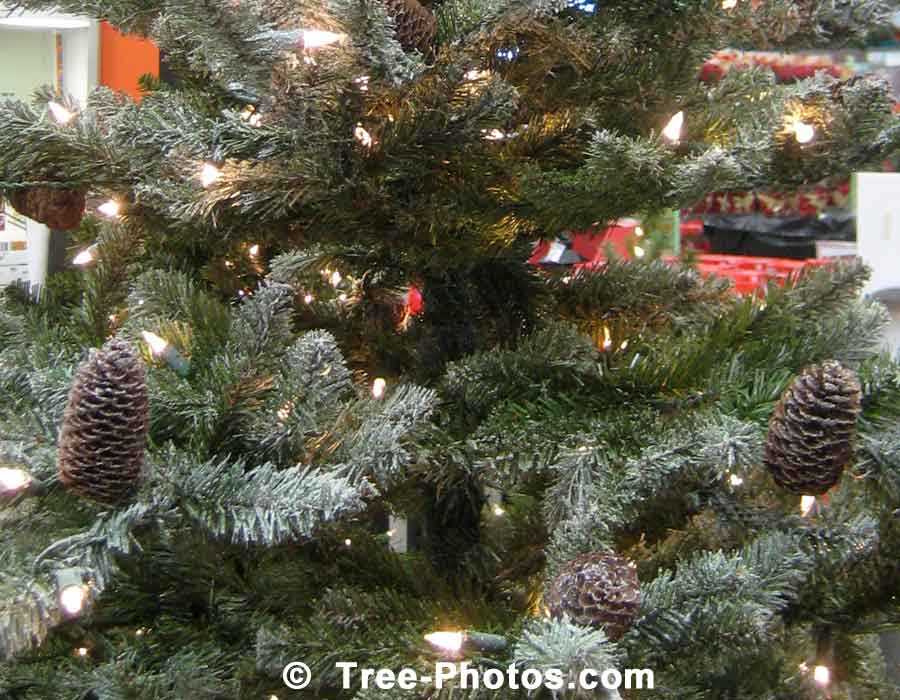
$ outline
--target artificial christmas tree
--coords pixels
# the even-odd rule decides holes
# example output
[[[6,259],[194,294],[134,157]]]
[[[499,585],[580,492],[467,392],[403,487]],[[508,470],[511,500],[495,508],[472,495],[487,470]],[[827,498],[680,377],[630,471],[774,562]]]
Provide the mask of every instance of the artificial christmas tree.
[[[0,105],[0,187],[7,197],[47,171],[63,186],[118,205],[88,218],[72,237],[91,263],[52,278],[40,299],[6,289],[0,308],[0,462],[0,592],[0,695],[23,698],[312,699],[578,697],[577,680],[589,669],[653,669],[655,690],[619,689],[621,698],[744,700],[896,698],[876,634],[897,624],[897,562],[900,557],[900,369],[879,350],[885,311],[859,294],[868,273],[855,261],[812,269],[758,296],[738,297],[726,282],[673,261],[614,260],[577,271],[527,265],[534,243],[629,216],[649,217],[695,203],[709,192],[806,185],[879,162],[900,147],[900,131],[886,84],[870,76],[841,81],[825,76],[779,87],[767,71],[731,71],[711,86],[697,79],[704,60],[728,44],[774,49],[857,41],[891,9],[885,1],[612,0],[597,5],[539,0],[443,0],[414,34],[392,4],[338,0],[225,2],[24,0],[23,6],[100,15],[122,30],[151,36],[164,51],[178,85],[147,82],[139,104],[101,89],[65,121],[47,117],[48,96]],[[138,347],[145,358],[149,433],[143,474],[129,498],[84,499],[58,480],[58,463],[69,464],[67,396],[81,362],[111,341]],[[812,449],[838,443],[845,479],[818,510],[803,515],[766,472],[766,439],[772,413],[811,402],[782,397],[799,372],[832,361],[857,375],[861,393],[856,440],[818,440]],[[337,661],[428,675],[447,656],[483,670],[561,671],[560,688],[436,689],[434,680],[401,690],[364,689],[357,674],[347,683]],[[599,552],[621,563],[622,599],[610,597],[599,576],[574,577],[574,591],[596,617],[542,615],[564,592],[569,563]],[[391,548],[401,517],[416,523],[415,546]],[[80,483],[94,496],[91,455],[78,451]],[[301,661],[313,680],[304,688],[293,688]],[[115,443],[112,417],[103,424],[103,447]]]

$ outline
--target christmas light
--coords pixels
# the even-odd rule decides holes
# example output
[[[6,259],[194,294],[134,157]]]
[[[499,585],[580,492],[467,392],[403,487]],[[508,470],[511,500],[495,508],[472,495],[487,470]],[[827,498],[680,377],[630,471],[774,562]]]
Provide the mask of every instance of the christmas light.
[[[476,69],[473,69],[466,72],[464,77],[468,81],[475,81],[487,77],[490,72]]]
[[[817,665],[813,671],[813,677],[816,683],[823,686],[826,686],[830,684],[831,676],[830,670],[827,666]]]
[[[360,91],[365,92],[369,91],[369,76],[365,75],[359,77],[354,80],[354,83],[359,86]]]
[[[805,516],[809,514],[813,508],[815,504],[816,500],[814,496],[805,495],[801,497],[800,511],[801,509],[801,515]]]
[[[331,279],[330,279],[332,286],[336,287],[340,284],[342,280],[342,276],[338,271],[334,271],[331,275]]]
[[[79,614],[83,610],[87,597],[87,589],[84,583],[84,572],[80,569],[71,568],[58,571],[55,575],[60,607],[67,615],[72,616]]]
[[[255,257],[259,255],[260,251],[260,246],[257,244],[255,244],[250,247],[248,252],[250,256]]]
[[[377,399],[381,399],[385,395],[386,389],[387,384],[385,378],[376,378],[373,383],[372,392],[373,397]]]
[[[26,472],[20,469],[6,468],[0,468],[0,492],[16,492],[28,486],[32,481],[31,476]]]
[[[625,351],[629,345],[629,341],[628,340],[624,340],[620,346],[620,350]]]
[[[98,207],[98,212],[110,218],[114,218],[118,217],[120,210],[120,204],[114,200],[112,198]]]
[[[639,238],[644,236],[646,234],[641,226],[637,226],[634,231],[635,236]]]
[[[494,141],[504,140],[507,136],[504,132],[496,128],[489,130],[483,130],[485,140]]]
[[[348,299],[348,298],[347,294],[343,293],[339,295],[338,299],[342,302],[346,302]]]
[[[98,246],[94,244],[76,255],[72,262],[74,265],[81,266],[87,265],[95,260],[95,254]]]
[[[54,101],[50,101],[47,105],[49,110],[57,122],[62,125],[68,124],[73,119],[75,114],[60,104]]]
[[[815,136],[815,130],[813,126],[798,119],[792,123],[790,130],[793,132],[798,143],[803,144],[811,142]]]
[[[646,252],[643,247],[635,245],[634,248],[634,253],[637,258],[641,258],[645,256]]]
[[[738,0],[722,0],[722,8],[726,10],[730,10],[735,8],[738,4]]]
[[[680,139],[684,121],[684,111],[680,111],[671,118],[662,132],[664,137],[673,143],[677,143]]]
[[[729,478],[730,484],[735,487],[741,486],[744,482],[743,478],[736,474],[731,474]]]
[[[149,331],[143,331],[142,335],[144,339],[150,347],[153,354],[156,355],[162,355],[167,349],[169,347],[169,343],[159,336]]]
[[[323,30],[312,29],[312,30],[302,30],[302,37],[303,49],[308,50],[319,48],[336,43],[342,40],[345,35]]]
[[[367,148],[371,148],[375,142],[370,133],[359,123],[354,130],[354,136],[361,145]]]
[[[293,402],[287,401],[277,412],[277,416],[280,422],[285,422],[290,416],[294,406]]]
[[[459,632],[436,632],[425,635],[425,639],[428,643],[445,651],[456,653],[460,651],[463,645],[464,639],[463,633]]]
[[[499,652],[506,648],[508,643],[505,637],[476,631],[468,631],[464,632],[436,632],[425,635],[425,639],[429,644],[452,654],[457,654],[464,648],[485,652]]]
[[[604,332],[603,350],[608,350],[612,347],[613,343],[611,336],[610,330],[609,330],[608,326],[604,326],[603,332]]]
[[[307,293],[304,297],[304,301],[307,305],[311,304],[314,300],[314,298],[312,294]]]
[[[208,188],[220,178],[222,174],[220,170],[214,165],[208,162],[203,165],[200,176],[201,182],[204,188]]]
[[[86,647],[81,647],[76,650],[77,655],[81,657],[85,657],[88,655],[89,651]]]
[[[495,505],[493,509],[494,515],[498,517],[505,515],[505,510],[499,505]]]
[[[345,539],[344,544],[348,547],[352,546],[352,540],[348,538],[349,539]]]
[[[168,366],[182,377],[186,377],[190,372],[190,364],[178,350],[165,340],[159,336],[149,331],[143,331],[142,336],[150,348],[153,355],[164,360]]]

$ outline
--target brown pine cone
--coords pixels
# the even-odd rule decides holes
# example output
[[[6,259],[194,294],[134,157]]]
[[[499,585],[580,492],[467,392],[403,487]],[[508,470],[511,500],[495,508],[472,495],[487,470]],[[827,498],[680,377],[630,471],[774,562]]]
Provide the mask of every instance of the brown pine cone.
[[[553,617],[559,618],[566,614],[575,624],[603,629],[611,641],[620,638],[631,626],[637,614],[640,602],[640,586],[634,565],[614,554],[596,552],[582,555],[569,562],[554,581],[545,599]]]
[[[149,428],[149,398],[144,363],[129,343],[112,339],[82,363],[76,374],[63,421],[59,444],[58,462],[61,481],[70,489],[82,496],[106,505],[116,505],[128,499],[135,489],[141,473]]]
[[[826,492],[838,482],[845,467],[854,457],[857,423],[861,402],[861,388],[856,375],[836,361],[830,360],[804,369],[785,392],[776,407],[770,423],[765,449],[764,461],[777,484],[789,492],[799,495],[820,495]]]

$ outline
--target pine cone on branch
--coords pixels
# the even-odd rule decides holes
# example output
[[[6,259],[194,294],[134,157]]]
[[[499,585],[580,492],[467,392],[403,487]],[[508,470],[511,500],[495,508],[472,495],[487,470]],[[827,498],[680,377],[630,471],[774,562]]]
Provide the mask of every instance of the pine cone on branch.
[[[35,187],[15,191],[9,197],[10,203],[18,212],[27,217],[46,225],[51,229],[66,230],[77,228],[80,224],[85,212],[86,202],[86,197],[83,191],[72,189],[41,187]]]
[[[634,565],[613,553],[593,552],[577,557],[567,564],[554,581],[546,597],[547,604],[553,617],[559,618],[566,614],[575,624],[603,629],[611,641],[620,638],[631,626],[637,614],[640,602],[640,585]]]
[[[116,505],[126,500],[133,492],[141,474],[149,427],[149,395],[144,364],[130,344],[112,339],[81,364],[75,377],[63,421],[59,444],[58,462],[61,481],[75,493],[104,505]]]
[[[799,495],[823,495],[838,482],[845,467],[853,459],[858,416],[861,403],[861,387],[855,374],[836,361],[830,360],[804,369],[787,389],[776,407],[770,423],[765,449],[764,461],[777,484],[789,492]]]
[[[416,49],[425,57],[429,57],[433,54],[436,31],[436,20],[431,11],[416,0],[384,0],[390,14],[394,18],[395,28],[395,36],[405,51]]]

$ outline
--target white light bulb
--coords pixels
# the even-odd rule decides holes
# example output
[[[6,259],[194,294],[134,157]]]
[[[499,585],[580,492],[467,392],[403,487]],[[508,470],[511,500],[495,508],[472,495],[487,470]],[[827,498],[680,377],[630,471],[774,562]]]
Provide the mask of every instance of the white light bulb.
[[[340,284],[342,280],[342,276],[338,271],[334,271],[331,276],[331,282],[332,286],[336,287]]]
[[[208,188],[220,178],[222,174],[220,170],[214,165],[210,163],[204,163],[200,176],[203,187]]]
[[[308,50],[318,48],[339,42],[343,39],[345,35],[336,33],[330,31],[313,29],[311,30],[303,30],[302,34],[303,48]]]
[[[637,246],[634,246],[634,253],[637,258],[641,258],[645,256],[646,252],[643,247],[639,246],[635,245]]]
[[[463,633],[459,632],[436,632],[425,635],[425,640],[432,645],[447,651],[454,652],[460,651],[463,645],[464,639]]]
[[[730,10],[735,8],[738,4],[738,0],[722,0],[722,8],[726,10]]]
[[[348,538],[344,542],[345,546],[350,547],[352,544],[352,540]]]
[[[488,71],[484,71],[476,69],[472,69],[465,73],[465,79],[468,81],[475,81],[485,77],[489,74]]]
[[[666,126],[663,130],[663,136],[671,142],[676,143],[680,140],[684,121],[684,111],[680,111],[671,118]]]
[[[348,299],[348,297],[346,293],[343,293],[339,295],[338,299],[342,302],[346,302]]]
[[[826,666],[818,665],[814,668],[813,677],[816,683],[823,686],[829,685],[831,678],[830,669]]]
[[[71,615],[79,613],[83,608],[86,597],[86,592],[84,586],[80,585],[73,585],[65,588],[60,592],[60,604],[64,611]]]
[[[801,502],[800,506],[801,514],[804,516],[808,515],[812,509],[814,505],[816,500],[814,496],[805,495],[801,497]]]
[[[77,655],[81,657],[85,657],[88,655],[89,651],[87,648],[83,647],[77,649]]]
[[[142,336],[149,346],[154,355],[160,355],[165,352],[169,345],[169,343],[159,336],[149,331],[143,331]]]
[[[626,350],[629,344],[629,342],[628,340],[624,340],[620,346],[620,350],[624,351],[625,350]]]
[[[257,244],[253,244],[249,249],[249,254],[254,257],[255,257],[259,254],[260,250],[260,246]]]
[[[314,300],[314,298],[312,294],[307,293],[304,297],[304,302],[307,304],[311,304]]]
[[[646,234],[641,226],[637,226],[634,231],[635,236],[639,238],[644,236]]]
[[[730,474],[729,480],[732,486],[736,487],[741,486],[744,482],[743,478],[736,474]]]
[[[499,129],[495,128],[490,130],[484,130],[483,133],[485,133],[484,139],[491,141],[497,141],[502,140],[506,138],[506,134]]]
[[[376,378],[373,383],[372,392],[373,397],[377,399],[381,399],[385,395],[386,389],[387,384],[385,378]]]
[[[20,469],[4,468],[0,468],[0,489],[8,492],[17,491],[29,485],[32,480],[28,473]]]
[[[603,349],[608,350],[612,347],[613,343],[610,331],[608,326],[604,326],[604,334]]]
[[[73,265],[82,266],[90,264],[95,258],[93,245],[77,254],[73,260]]]
[[[813,126],[797,119],[793,124],[791,128],[798,143],[805,144],[811,142],[815,136],[815,130]]]
[[[75,114],[55,101],[50,101],[47,106],[56,121],[60,124],[64,125],[70,122],[74,118]]]
[[[504,515],[505,514],[505,510],[499,505],[495,505],[493,509],[493,510],[495,516],[500,517]]]
[[[121,208],[119,203],[112,199],[111,199],[98,207],[98,212],[110,218],[114,218],[118,217]]]
[[[354,130],[354,136],[361,145],[367,148],[371,148],[375,142],[370,133],[359,123]]]

